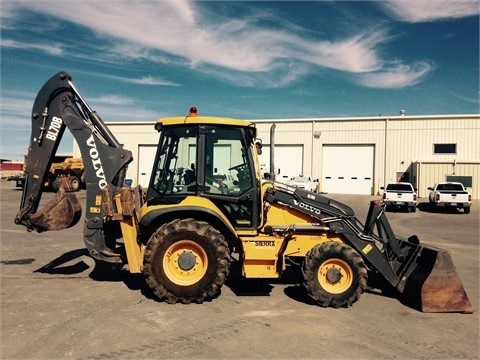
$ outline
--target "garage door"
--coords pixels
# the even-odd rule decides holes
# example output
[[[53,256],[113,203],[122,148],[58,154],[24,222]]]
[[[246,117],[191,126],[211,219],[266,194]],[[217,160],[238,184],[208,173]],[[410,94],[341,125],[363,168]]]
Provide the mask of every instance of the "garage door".
[[[274,158],[276,174],[276,180],[280,182],[285,182],[292,177],[303,174],[303,145],[284,145],[286,146],[277,145],[275,148],[275,158]],[[260,164],[262,169],[262,173],[266,172],[270,173],[270,148],[267,144],[262,149],[262,155],[260,155]]]
[[[327,193],[350,194],[364,194],[371,195],[373,190],[374,149],[374,145],[324,145],[322,153],[322,191]]]
[[[157,147],[156,145],[139,145],[138,173],[138,182],[142,187],[146,189],[149,184],[151,173],[155,158]]]

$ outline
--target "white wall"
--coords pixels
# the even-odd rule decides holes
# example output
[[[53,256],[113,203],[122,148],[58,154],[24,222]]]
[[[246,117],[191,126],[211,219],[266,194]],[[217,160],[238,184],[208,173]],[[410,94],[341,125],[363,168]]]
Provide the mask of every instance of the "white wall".
[[[465,173],[460,175],[471,175],[478,174],[480,161],[480,114],[464,115],[399,116],[389,117],[335,118],[273,119],[250,120],[256,124],[259,136],[265,144],[269,144],[271,123],[276,123],[275,145],[299,145],[303,146],[303,155],[297,161],[302,164],[303,173],[322,179],[322,150],[324,145],[355,144],[371,144],[375,147],[374,164],[374,177],[373,194],[377,193],[380,186],[397,179],[397,174],[408,171],[418,187],[423,179],[442,181],[446,174],[416,174],[414,179],[413,164],[417,162],[462,163],[471,164],[462,168]],[[138,173],[138,146],[157,144],[159,135],[154,128],[155,121],[144,122],[107,123],[109,127],[121,143],[133,153],[134,159],[127,172],[127,177],[137,181]],[[434,143],[457,143],[457,154],[438,155],[433,153]],[[475,175],[472,191],[474,198],[479,199],[480,178]],[[425,167],[426,171],[433,171],[434,167]],[[74,149],[74,154],[79,154],[78,148]]]

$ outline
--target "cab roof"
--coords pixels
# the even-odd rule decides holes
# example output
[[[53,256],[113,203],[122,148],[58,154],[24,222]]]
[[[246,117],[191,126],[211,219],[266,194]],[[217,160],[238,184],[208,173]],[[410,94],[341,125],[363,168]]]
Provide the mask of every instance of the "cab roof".
[[[251,121],[238,119],[218,117],[206,116],[185,116],[183,117],[173,117],[161,118],[156,121],[156,128],[159,132],[162,127],[166,127],[170,126],[187,124],[196,125],[200,124],[205,125],[221,125],[239,127],[253,127],[255,126]]]

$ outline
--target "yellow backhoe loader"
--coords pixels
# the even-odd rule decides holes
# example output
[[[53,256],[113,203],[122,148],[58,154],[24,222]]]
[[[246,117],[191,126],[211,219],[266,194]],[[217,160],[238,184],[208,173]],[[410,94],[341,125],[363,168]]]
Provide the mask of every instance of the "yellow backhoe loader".
[[[96,112],[91,109],[74,86],[70,76],[64,72],[60,72],[47,81],[37,95],[32,112],[32,130],[23,196],[15,222],[35,231],[59,230],[73,226],[81,217],[81,207],[74,193],[61,190],[42,209],[38,210],[44,181],[65,128],[69,129],[79,145],[85,167],[86,199],[84,230],[84,241],[90,255],[98,261],[126,265],[131,273],[143,273],[147,284],[158,298],[170,303],[201,303],[217,295],[230,273],[232,262],[237,264],[244,278],[278,279],[290,267],[300,268],[303,275],[302,283],[310,297],[321,307],[348,307],[358,299],[373,279],[381,279],[382,291],[395,291],[399,298],[425,312],[474,312],[448,251],[421,244],[414,234],[406,240],[395,235],[379,202],[372,201],[365,222],[361,224],[350,207],[318,193],[289,187],[275,181],[273,169],[269,180],[262,179],[258,158],[261,148],[254,123],[245,120],[200,116],[195,107],[185,116],[160,119],[154,125],[160,136],[148,189],[125,185],[126,168],[133,158],[131,152],[123,148]],[[220,173],[232,181],[228,187]]]

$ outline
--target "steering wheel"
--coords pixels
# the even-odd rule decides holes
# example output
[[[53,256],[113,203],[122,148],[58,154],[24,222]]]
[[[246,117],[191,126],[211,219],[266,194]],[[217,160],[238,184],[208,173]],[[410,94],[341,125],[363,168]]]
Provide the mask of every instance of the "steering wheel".
[[[240,164],[239,164],[228,169],[229,170],[235,170],[240,171],[241,168],[246,166],[246,164],[242,163]]]
[[[218,181],[218,180],[206,176],[205,178],[206,182],[211,183],[215,189],[219,190],[223,195],[228,195],[229,193],[229,191],[227,185]],[[215,184],[218,184],[218,187],[215,186]]]

